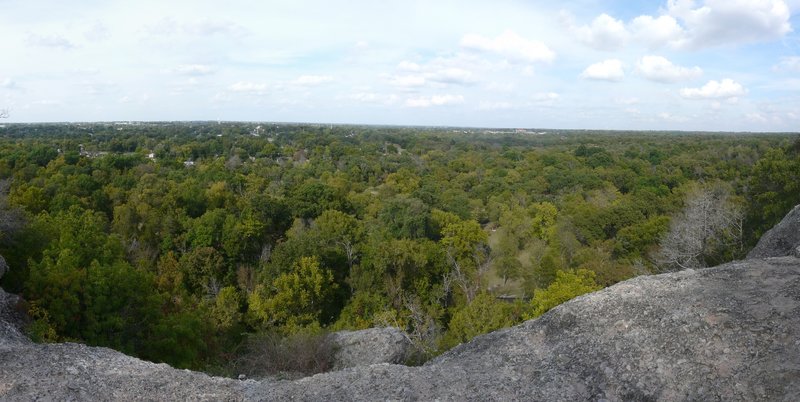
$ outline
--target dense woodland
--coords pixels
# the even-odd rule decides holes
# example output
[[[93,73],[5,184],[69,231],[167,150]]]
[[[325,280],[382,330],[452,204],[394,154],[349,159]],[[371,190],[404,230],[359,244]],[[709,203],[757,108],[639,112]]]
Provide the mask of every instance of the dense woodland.
[[[740,134],[487,130],[232,123],[118,124],[8,124],[0,128],[0,213],[0,252],[10,267],[0,286],[24,297],[31,320],[30,335],[41,342],[72,340],[110,347],[144,358],[184,367],[214,370],[237,358],[247,340],[264,334],[288,338],[334,330],[389,325],[401,327],[416,346],[422,360],[475,336],[534,317],[571,298],[637,275],[712,265],[742,257],[760,236],[800,200],[800,138],[795,134]]]

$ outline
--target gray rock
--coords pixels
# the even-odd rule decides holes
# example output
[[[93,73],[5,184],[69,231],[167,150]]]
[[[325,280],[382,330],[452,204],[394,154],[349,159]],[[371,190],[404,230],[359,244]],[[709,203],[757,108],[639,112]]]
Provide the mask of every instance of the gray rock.
[[[0,255],[0,279],[9,269],[9,268],[6,262],[6,261],[2,255]]]
[[[565,303],[539,318],[512,328],[491,333],[459,346],[422,367],[379,365],[342,370],[269,387],[254,387],[248,397],[270,400],[499,400],[576,401],[605,399],[611,401],[644,400],[800,400],[800,267],[800,260],[792,256],[772,259],[737,262],[710,269],[639,277]]]
[[[106,348],[94,347],[71,343],[57,344],[28,344],[9,347],[0,343],[0,400],[51,400],[55,401],[70,400],[86,401],[127,400],[159,400],[170,401],[193,400],[209,401],[244,400],[244,381],[213,377],[200,373],[172,368],[167,365],[146,362]]]
[[[406,336],[400,329],[392,327],[373,328],[357,331],[341,331],[332,333],[327,337],[334,350],[333,366],[336,370],[345,368],[382,363],[403,363],[407,356],[411,344]]]
[[[72,344],[38,345],[26,343],[0,343],[0,399],[227,400],[540,400],[544,401],[611,400],[800,400],[800,259],[791,257],[740,261],[709,269],[639,277],[565,303],[545,315],[512,328],[487,334],[460,346],[421,367],[382,364],[355,367],[293,381],[263,381],[223,379],[145,362],[108,349]]]
[[[17,345],[30,343],[29,339],[23,334],[22,329],[25,319],[20,306],[21,299],[17,296],[6,292],[0,288],[0,347],[7,345]]]
[[[747,258],[756,258],[777,257],[795,255],[800,247],[800,205],[797,205],[784,217],[782,221],[763,235],[756,246],[748,253]]]

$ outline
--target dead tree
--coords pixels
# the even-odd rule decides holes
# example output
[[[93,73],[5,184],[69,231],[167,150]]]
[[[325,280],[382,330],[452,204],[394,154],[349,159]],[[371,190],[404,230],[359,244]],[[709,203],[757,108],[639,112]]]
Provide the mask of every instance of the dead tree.
[[[732,199],[728,189],[720,185],[698,188],[688,194],[684,209],[672,219],[669,232],[664,235],[660,242],[660,249],[654,257],[655,263],[662,270],[675,270],[704,267],[707,259],[725,247],[741,247],[743,211]]]

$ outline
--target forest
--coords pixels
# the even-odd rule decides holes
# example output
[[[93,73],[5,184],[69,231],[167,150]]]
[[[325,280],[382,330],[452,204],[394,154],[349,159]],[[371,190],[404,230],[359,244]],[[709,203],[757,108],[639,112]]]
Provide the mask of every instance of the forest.
[[[331,331],[386,326],[401,327],[417,352],[409,364],[419,363],[477,335],[531,319],[572,298],[635,276],[715,265],[743,257],[758,238],[800,200],[800,136],[793,134],[507,130],[260,123],[155,123],[9,124],[0,127],[0,252],[10,267],[0,286],[23,297],[30,320],[29,335],[38,342],[76,341],[115,349],[156,362],[222,374],[253,350],[247,346],[264,339],[299,339]]]

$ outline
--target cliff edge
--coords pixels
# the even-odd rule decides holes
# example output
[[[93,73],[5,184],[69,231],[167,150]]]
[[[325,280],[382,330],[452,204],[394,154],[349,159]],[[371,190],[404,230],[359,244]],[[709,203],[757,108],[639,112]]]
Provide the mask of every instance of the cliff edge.
[[[793,254],[799,243],[791,237],[800,233],[800,208],[795,208],[774,230],[767,234],[747,259],[707,269],[638,277],[572,300],[529,322],[479,337],[444,354],[421,367],[381,364],[349,368],[293,381],[239,381],[214,377],[136,359],[108,349],[72,344],[39,345],[24,341],[0,343],[0,399],[113,400],[434,400],[531,400],[554,401],[598,400],[614,401],[731,400],[800,400],[800,270],[800,259]],[[780,245],[767,254],[754,253],[768,241]]]

